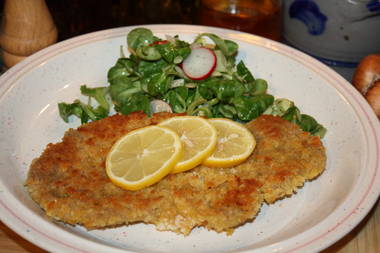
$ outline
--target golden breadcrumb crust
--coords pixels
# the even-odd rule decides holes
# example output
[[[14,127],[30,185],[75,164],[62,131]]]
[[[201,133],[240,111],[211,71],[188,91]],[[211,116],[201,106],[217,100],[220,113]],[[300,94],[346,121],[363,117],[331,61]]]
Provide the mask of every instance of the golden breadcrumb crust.
[[[209,168],[201,165],[187,172],[169,175],[154,185],[135,192],[122,189],[112,184],[105,172],[105,159],[113,144],[122,136],[134,129],[157,123],[179,114],[159,113],[149,117],[139,111],[126,116],[118,114],[101,120],[82,125],[77,129],[68,129],[61,142],[48,145],[40,157],[32,162],[26,182],[27,188],[33,200],[38,203],[48,216],[72,225],[78,224],[90,229],[98,229],[142,222],[156,225],[157,230],[167,230],[188,235],[194,227],[202,226],[218,232],[232,232],[234,228],[254,219],[258,213],[263,202],[272,203],[276,200],[290,195],[307,180],[315,178],[324,170],[326,161],[325,151],[320,140],[300,130],[299,127],[280,118],[271,116],[262,116],[246,125],[257,139],[257,145],[254,152],[247,161],[233,168]]]

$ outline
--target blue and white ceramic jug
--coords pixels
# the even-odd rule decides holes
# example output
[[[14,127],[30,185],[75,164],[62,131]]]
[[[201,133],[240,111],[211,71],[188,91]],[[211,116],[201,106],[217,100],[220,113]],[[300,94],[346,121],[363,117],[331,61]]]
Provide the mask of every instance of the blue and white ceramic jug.
[[[285,42],[317,58],[333,68],[347,79],[351,81],[353,71],[360,60],[365,56],[374,53],[380,53],[380,0],[284,0],[284,36]]]

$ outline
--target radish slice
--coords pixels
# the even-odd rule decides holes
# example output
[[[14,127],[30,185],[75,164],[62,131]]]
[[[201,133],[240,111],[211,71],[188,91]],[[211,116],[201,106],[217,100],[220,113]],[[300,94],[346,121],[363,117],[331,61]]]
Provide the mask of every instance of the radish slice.
[[[157,99],[150,101],[150,106],[153,113],[162,112],[168,112],[172,113],[172,109],[170,105],[162,100]]]
[[[217,59],[215,53],[210,49],[202,47],[198,47],[193,49],[188,57],[184,60],[182,64],[182,68],[184,72],[187,77],[193,80],[201,80],[205,79],[211,75],[214,70],[216,66]]]

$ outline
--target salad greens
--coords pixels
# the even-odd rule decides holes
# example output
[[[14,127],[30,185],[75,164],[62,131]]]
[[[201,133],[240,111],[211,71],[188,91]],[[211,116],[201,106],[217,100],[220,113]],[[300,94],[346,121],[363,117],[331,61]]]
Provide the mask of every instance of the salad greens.
[[[82,94],[88,96],[88,103],[86,104],[77,99],[73,103],[69,104],[62,102],[58,104],[59,112],[61,117],[65,122],[69,122],[69,116],[74,115],[81,119],[82,124],[87,122],[90,120],[95,121],[106,117],[109,115],[110,107],[109,103],[107,101],[106,96],[108,92],[108,88],[106,87],[93,88],[89,88],[83,84],[80,88]],[[99,105],[96,107],[91,105],[91,99],[95,99]]]
[[[327,130],[312,117],[305,114],[301,114],[299,109],[295,106],[293,102],[287,99],[276,99],[273,104],[266,109],[263,114],[268,114],[281,117],[287,120],[300,126],[303,131],[309,132],[313,135],[320,136],[322,139],[325,134]]]
[[[144,28],[136,28],[127,35],[127,42],[130,56],[126,57],[121,49],[121,56],[109,70],[107,76],[109,86],[93,88],[81,85],[81,94],[89,97],[87,104],[76,99],[72,104],[64,103],[58,103],[60,115],[64,121],[68,122],[70,116],[75,115],[84,123],[104,118],[110,114],[110,104],[108,100],[112,101],[115,111],[124,114],[128,114],[135,111],[144,111],[147,115],[152,115],[151,101],[159,99],[169,104],[173,112],[210,117],[223,117],[242,122],[246,122],[256,118],[262,114],[276,115],[299,125],[302,129],[322,138],[327,130],[312,117],[301,113],[291,100],[283,99],[276,99],[271,95],[267,93],[268,84],[265,80],[254,77],[242,60],[236,63],[238,46],[235,42],[223,39],[214,34],[207,33],[199,34],[192,43],[182,41],[176,36],[172,37],[168,36],[165,40],[154,36],[151,30]],[[212,49],[216,57],[216,67],[210,76],[202,80],[192,80],[182,72],[181,64],[191,52],[193,47],[206,47]]]

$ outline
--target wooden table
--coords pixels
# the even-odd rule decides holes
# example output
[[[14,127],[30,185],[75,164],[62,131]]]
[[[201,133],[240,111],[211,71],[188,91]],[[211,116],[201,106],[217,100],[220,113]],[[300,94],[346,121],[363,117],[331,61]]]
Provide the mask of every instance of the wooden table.
[[[379,200],[372,210],[366,217],[353,231],[329,248],[323,251],[322,253],[380,253],[380,202]],[[0,223],[0,251],[3,253],[46,253],[46,251],[34,245],[21,237],[14,232],[2,223]]]

